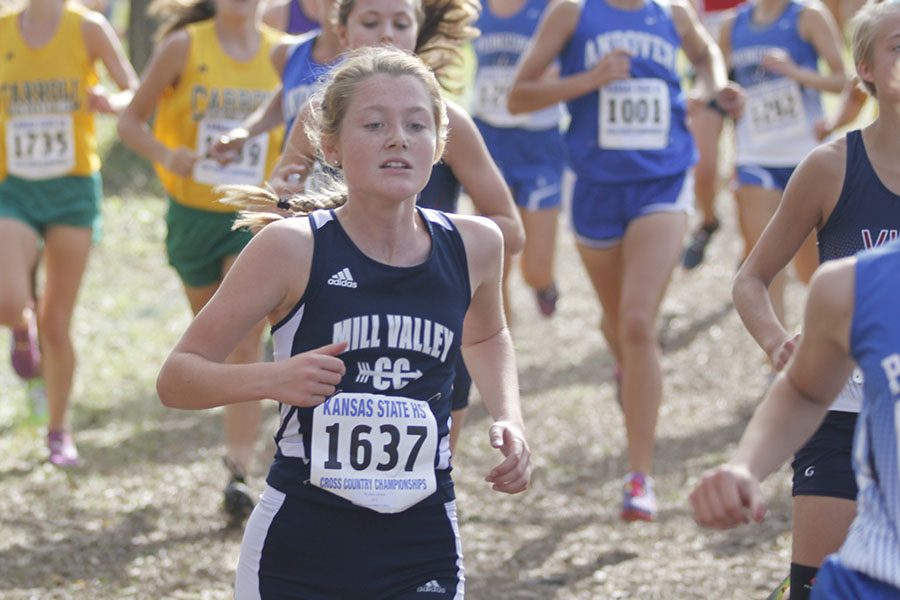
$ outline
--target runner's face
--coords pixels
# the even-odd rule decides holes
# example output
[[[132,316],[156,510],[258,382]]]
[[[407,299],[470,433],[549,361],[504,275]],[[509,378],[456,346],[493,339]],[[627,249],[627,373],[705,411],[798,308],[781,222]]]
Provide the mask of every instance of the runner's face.
[[[382,45],[390,45],[410,53],[415,50],[418,27],[416,15],[417,0],[358,0],[348,16],[346,25],[338,27],[338,31],[343,43],[353,49],[362,47]]]
[[[325,145],[326,158],[332,162],[340,162],[352,196],[362,194],[403,201],[414,197],[427,184],[435,156],[437,135],[430,94],[419,80],[412,76],[396,76],[379,74],[368,77],[358,84],[348,107],[335,146]]]
[[[229,18],[245,18],[250,19],[255,18],[257,11],[259,0],[215,0],[215,9],[218,16]]]
[[[881,23],[875,38],[872,65],[868,68],[864,68],[860,75],[867,81],[874,83],[880,101],[893,105],[900,104],[900,6],[892,14]]]

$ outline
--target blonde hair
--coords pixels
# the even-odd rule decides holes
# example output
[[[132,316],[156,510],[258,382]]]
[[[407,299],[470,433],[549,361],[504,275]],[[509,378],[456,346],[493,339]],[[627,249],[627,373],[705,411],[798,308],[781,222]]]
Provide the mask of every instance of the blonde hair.
[[[421,82],[429,96],[437,135],[434,162],[443,154],[447,136],[448,118],[437,80],[431,70],[417,57],[398,50],[382,47],[368,47],[349,52],[342,63],[334,69],[324,85],[314,94],[309,103],[310,110],[304,123],[308,137],[322,160],[321,150],[323,141],[335,140],[339,137],[347,111],[359,85],[373,75],[387,75],[397,77],[410,76]],[[301,195],[279,199],[271,188],[265,189],[249,186],[222,186],[223,202],[243,208],[235,223],[235,228],[245,227],[257,231],[269,223],[287,216],[306,215],[316,210],[340,207],[347,201],[347,188],[340,174],[331,174],[327,168],[317,182],[314,190],[307,190]]]
[[[463,58],[460,49],[463,44],[479,35],[479,30],[473,26],[481,11],[481,6],[478,0],[414,0],[418,27],[418,34],[414,51],[435,73],[441,86],[446,90],[457,93],[462,91],[462,83],[455,79],[447,67],[463,65]],[[336,24],[346,27],[350,14],[356,6],[358,0],[339,0],[335,12]]]
[[[854,62],[858,75],[859,71],[859,65],[872,66],[874,57],[874,45],[878,26],[886,17],[895,11],[900,10],[900,4],[895,0],[875,0],[864,5],[851,20],[852,38],[851,44]],[[860,83],[871,96],[876,97],[877,93],[874,83],[865,81],[859,76]]]
[[[213,0],[153,0],[147,10],[148,15],[161,21],[155,35],[157,42],[193,23],[209,19],[215,16],[215,6]]]

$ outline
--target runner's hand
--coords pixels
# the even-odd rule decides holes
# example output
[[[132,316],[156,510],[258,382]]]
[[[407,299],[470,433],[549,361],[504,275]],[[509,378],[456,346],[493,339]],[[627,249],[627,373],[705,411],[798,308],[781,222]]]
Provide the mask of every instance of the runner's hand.
[[[832,129],[828,124],[825,119],[818,119],[814,124],[814,133],[816,140],[820,142],[824,140],[832,133]]]
[[[760,487],[759,481],[743,467],[726,464],[704,473],[701,480],[691,493],[690,498],[695,520],[700,526],[726,529],[752,521],[759,522],[765,517],[766,505]]]
[[[272,398],[285,404],[303,407],[312,407],[323,403],[327,398],[335,393],[336,389],[346,371],[346,367],[339,355],[347,349],[348,344],[343,342],[326,345],[300,354],[275,364],[281,367],[278,371],[281,377],[271,382],[273,387]]]
[[[764,69],[776,74],[794,79],[798,68],[789,55],[785,50],[779,48],[775,48],[765,52],[761,60],[760,64]]]
[[[531,475],[530,451],[522,426],[515,423],[501,420],[494,423],[489,430],[491,446],[500,450],[506,458],[489,472],[484,480],[493,484],[492,489],[506,493],[513,494],[525,491],[528,487]]]
[[[715,103],[733,119],[736,120],[740,118],[743,112],[745,101],[745,95],[742,87],[734,82],[729,82],[726,86],[721,89],[715,94],[714,99]]]
[[[249,132],[243,128],[236,128],[219,137],[209,149],[209,156],[221,165],[225,165],[238,159],[243,148],[248,138]]]
[[[179,147],[173,150],[170,150],[163,164],[164,168],[182,177],[188,177],[192,176],[194,166],[198,160],[197,154],[193,151],[185,147]]]
[[[779,344],[770,355],[770,360],[775,370],[779,372],[782,371],[789,361],[797,347],[801,335],[799,333]]]
[[[626,51],[621,49],[617,49],[603,56],[597,64],[593,67],[592,71],[597,79],[597,87],[602,87],[612,82],[630,78],[630,71],[631,55]]]
[[[104,114],[113,114],[115,111],[110,102],[107,90],[101,85],[97,85],[87,89],[86,93],[87,107],[88,111]]]
[[[275,170],[268,181],[270,186],[279,197],[283,197],[302,193],[305,188],[305,181],[309,170],[309,166],[305,164],[290,164]]]

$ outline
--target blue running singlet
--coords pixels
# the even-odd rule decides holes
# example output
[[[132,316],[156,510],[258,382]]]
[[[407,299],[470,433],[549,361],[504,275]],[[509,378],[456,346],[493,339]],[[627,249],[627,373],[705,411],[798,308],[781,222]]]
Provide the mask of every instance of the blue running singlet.
[[[282,98],[282,107],[285,124],[285,137],[290,133],[293,122],[306,102],[316,89],[319,81],[326,75],[331,66],[317,63],[313,56],[313,49],[320,33],[316,33],[305,36],[291,49],[282,74],[283,91]]]
[[[793,0],[787,4],[782,15],[771,24],[761,25],[753,23],[753,2],[739,8],[731,31],[731,64],[734,80],[744,88],[746,95],[746,105],[743,116],[736,124],[737,165],[747,164],[768,167],[794,167],[818,144],[814,134],[814,123],[823,116],[820,94],[816,89],[802,86],[794,80],[766,70],[760,64],[766,53],[775,50],[784,50],[799,67],[817,70],[818,56],[813,46],[801,38],[798,29],[798,21],[805,5]]]
[[[685,101],[676,64],[681,42],[668,7],[661,1],[649,0],[640,9],[627,11],[612,7],[604,0],[592,0],[582,3],[580,18],[571,38],[561,54],[561,74],[565,76],[581,73],[594,67],[603,56],[619,48],[631,53],[631,79],[611,83],[597,91],[567,102],[571,120],[566,136],[570,163],[579,179],[599,183],[634,183],[681,174],[696,162],[696,150],[686,124]]]
[[[863,372],[865,381],[865,397],[856,432],[854,452],[854,466],[859,488],[857,516],[839,552],[840,562],[849,569],[862,573],[878,581],[900,588],[900,465],[898,461],[898,434],[900,390],[900,320],[898,316],[897,300],[900,296],[900,242],[896,241],[874,250],[858,254],[855,275],[854,306],[850,335],[850,352]]]
[[[483,3],[483,11],[475,25],[481,33],[473,42],[477,60],[477,65],[471,112],[472,116],[494,127],[503,128],[521,128],[535,131],[539,130],[558,129],[562,113],[562,106],[558,104],[538,111],[517,115],[510,114],[506,106],[509,91],[515,78],[516,68],[520,58],[529,45],[547,5],[547,0],[527,0],[516,14],[506,17],[500,17],[491,12],[489,1]]]
[[[303,9],[301,0],[290,0],[289,17],[286,33],[293,35],[299,35],[310,31],[319,27],[318,22],[308,16]]]

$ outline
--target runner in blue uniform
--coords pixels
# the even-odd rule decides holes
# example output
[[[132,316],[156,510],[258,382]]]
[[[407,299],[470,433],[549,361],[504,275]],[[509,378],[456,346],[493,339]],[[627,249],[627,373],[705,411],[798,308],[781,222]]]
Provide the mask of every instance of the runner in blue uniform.
[[[857,364],[865,378],[865,396],[854,445],[854,468],[859,484],[859,511],[838,554],[830,556],[819,571],[810,597],[816,600],[886,600],[900,597],[900,480],[898,460],[897,404],[900,399],[900,321],[896,317],[896,300],[900,292],[900,242],[894,241],[884,247],[824,264],[813,278],[806,309],[804,334],[786,373],[780,375],[752,418],[731,461],[706,473],[690,496],[695,518],[701,525],[726,529],[764,517],[767,508],[759,483],[773,471],[814,432]]]
[[[248,215],[241,223],[261,229],[231,269],[217,294],[196,318],[162,368],[157,386],[165,405],[194,410],[271,397],[281,403],[281,423],[276,434],[277,450],[266,489],[247,525],[237,572],[236,598],[374,599],[463,598],[464,580],[449,457],[449,400],[456,356],[462,349],[493,420],[490,443],[506,457],[485,478],[498,492],[524,492],[530,479],[530,457],[520,414],[515,360],[501,301],[502,235],[489,219],[449,215],[414,205],[445,145],[447,116],[436,79],[418,58],[387,48],[368,48],[351,54],[333,73],[321,96],[312,103],[311,120],[323,159],[342,173],[345,183],[281,201],[268,191],[240,186],[227,194],[232,202],[253,207],[272,205],[308,218],[281,218],[269,211]],[[274,328],[276,363],[226,365],[225,357],[257,320],[267,315]]]
[[[851,131],[846,137],[816,148],[797,168],[788,184],[781,204],[734,280],[734,303],[748,330],[766,352],[776,370],[784,368],[793,352],[798,338],[784,328],[766,290],[812,232],[817,234],[819,255],[821,262],[850,256],[859,251],[881,245],[897,237],[900,227],[900,180],[893,165],[900,164],[900,151],[894,143],[900,136],[900,125],[895,118],[899,102],[888,93],[878,93],[879,115],[876,121],[861,131]],[[857,486],[852,470],[852,439],[862,401],[862,377],[857,372],[836,398],[823,424],[796,454],[794,462],[792,521],[791,599],[806,600],[817,569],[827,555],[838,550],[856,513]],[[854,59],[861,74],[876,63],[878,38],[873,38],[873,14],[883,16],[882,9],[869,9],[859,17],[854,35]],[[891,88],[891,76],[872,84],[871,92]]]
[[[550,8],[533,43],[524,56],[508,102],[512,113],[528,112],[566,101],[572,119],[566,135],[570,164],[577,177],[572,204],[572,218],[578,249],[602,305],[601,329],[622,372],[622,395],[628,441],[629,472],[625,479],[621,518],[628,520],[654,520],[658,509],[651,479],[657,417],[662,397],[662,375],[655,323],[659,306],[678,258],[692,201],[691,167],[697,158],[685,118],[685,103],[675,59],[681,48],[694,65],[699,93],[737,112],[741,95],[727,87],[725,68],[717,46],[699,24],[692,7],[681,0],[665,3],[649,0],[566,0]],[[557,57],[561,62],[561,79],[549,80],[542,76]]]
[[[299,35],[313,30],[320,27],[318,16],[320,11],[319,6],[319,0],[276,0],[267,6],[262,17],[264,24],[292,35]]]
[[[780,203],[788,179],[801,160],[818,145],[816,125],[823,115],[820,91],[841,92],[846,82],[839,35],[831,16],[821,4],[795,0],[757,0],[741,7],[734,16],[723,24],[719,45],[732,68],[735,81],[743,87],[747,96],[747,105],[743,116],[736,124],[736,199],[746,255],[750,252]],[[805,244],[795,253],[794,265],[799,279],[806,284],[818,264],[813,236],[809,236]],[[770,290],[773,306],[780,319],[784,319],[784,274],[774,280]],[[819,72],[819,59],[827,66],[827,72]]]
[[[562,183],[566,152],[560,129],[563,112],[561,104],[524,115],[511,115],[507,108],[507,95],[514,79],[517,63],[530,42],[545,10],[554,3],[546,0],[489,0],[484,3],[482,13],[476,24],[481,33],[473,42],[477,63],[471,112],[493,158],[497,163],[512,193],[525,227],[526,243],[520,261],[524,281],[534,291],[540,312],[547,317],[555,313],[558,294],[553,268],[557,223],[562,194]]]

